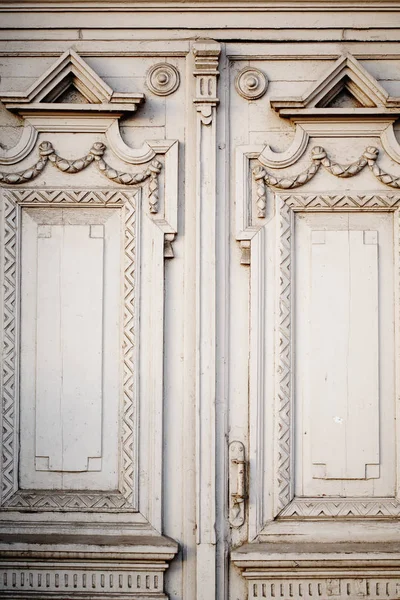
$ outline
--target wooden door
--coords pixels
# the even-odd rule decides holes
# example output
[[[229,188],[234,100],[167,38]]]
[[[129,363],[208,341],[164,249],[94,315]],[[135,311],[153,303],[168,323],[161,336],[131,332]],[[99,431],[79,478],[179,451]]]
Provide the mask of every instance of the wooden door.
[[[230,150],[236,158],[231,173],[235,236],[242,253],[232,245],[230,275],[231,310],[230,431],[230,517],[232,536],[231,598],[235,598],[241,585],[235,566],[246,580],[248,598],[314,598],[399,597],[399,572],[388,567],[396,564],[395,534],[399,512],[397,459],[399,438],[396,425],[398,354],[398,270],[399,196],[396,176],[389,173],[397,168],[393,151],[382,134],[392,126],[383,88],[360,62],[347,54],[328,64],[298,57],[285,64],[264,55],[260,46],[256,57],[245,63],[246,47],[241,47],[240,58],[231,57]],[[260,86],[270,78],[267,94],[253,100],[243,87],[249,83]],[[282,131],[293,126],[292,146],[282,143]],[[371,104],[383,106],[380,119],[370,120]],[[319,71],[318,81],[305,85],[306,73]],[[282,67],[291,83],[280,81]]]

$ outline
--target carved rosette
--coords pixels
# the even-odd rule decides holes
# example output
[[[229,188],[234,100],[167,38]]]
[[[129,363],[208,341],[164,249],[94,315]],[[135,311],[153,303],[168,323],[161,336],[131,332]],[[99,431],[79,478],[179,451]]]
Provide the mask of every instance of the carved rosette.
[[[146,84],[152,93],[159,96],[166,96],[173,93],[178,89],[180,82],[180,78],[178,70],[172,65],[168,63],[159,63],[151,67],[147,73]]]
[[[255,100],[262,97],[266,93],[268,86],[268,81],[265,75],[258,69],[250,67],[248,67],[241,70],[235,78],[235,89],[239,95],[248,100]]]

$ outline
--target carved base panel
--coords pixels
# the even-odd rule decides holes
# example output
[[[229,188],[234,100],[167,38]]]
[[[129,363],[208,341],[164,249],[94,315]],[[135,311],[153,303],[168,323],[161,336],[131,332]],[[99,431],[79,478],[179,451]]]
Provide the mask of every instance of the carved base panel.
[[[44,562],[12,561],[8,564],[4,562],[0,565],[0,596],[6,598],[72,598],[93,599],[97,598],[106,599],[114,598],[132,600],[166,599],[167,597],[163,592],[163,564],[154,564],[150,566],[130,564],[98,564],[94,565],[89,562],[85,562],[69,565],[49,560]]]
[[[248,600],[362,600],[395,600],[400,598],[400,545],[396,542],[357,542],[315,543],[283,542],[281,543],[256,543],[243,546],[232,554],[233,563],[242,570],[242,575],[248,582]]]
[[[124,534],[109,536],[103,534],[83,535],[42,534],[38,535],[16,533],[2,535],[0,545],[0,598],[33,598],[40,599],[53,598],[106,599],[147,600],[166,599],[164,592],[164,573],[177,550],[176,544],[167,538],[160,536],[135,536]]]
[[[249,582],[249,600],[257,600],[261,599],[274,600],[306,599],[359,600],[363,598],[370,600],[395,599],[400,598],[400,570],[398,576],[388,577],[382,573],[382,577],[365,577],[357,575],[353,577],[337,576],[333,573],[327,577],[316,576],[312,577],[302,577],[264,578]]]

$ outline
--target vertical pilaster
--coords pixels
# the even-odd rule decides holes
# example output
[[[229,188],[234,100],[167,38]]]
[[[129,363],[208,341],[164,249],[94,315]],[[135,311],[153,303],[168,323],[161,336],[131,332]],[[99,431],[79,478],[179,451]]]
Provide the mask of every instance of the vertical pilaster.
[[[197,322],[196,337],[196,429],[197,517],[197,600],[211,600],[215,598],[216,586],[216,492],[215,478],[216,380],[216,206],[217,188],[216,165],[216,121],[218,62],[221,49],[219,43],[209,40],[197,41],[193,46],[195,67],[194,72],[196,91],[194,100],[197,110],[196,137],[196,273],[196,318]]]

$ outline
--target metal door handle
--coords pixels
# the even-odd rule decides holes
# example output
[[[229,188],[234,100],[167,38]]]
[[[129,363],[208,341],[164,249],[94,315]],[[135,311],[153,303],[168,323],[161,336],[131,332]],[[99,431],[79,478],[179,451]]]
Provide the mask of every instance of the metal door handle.
[[[232,527],[240,527],[245,522],[245,501],[247,497],[246,463],[245,458],[245,451],[243,443],[238,441],[233,441],[229,446],[229,520]]]

